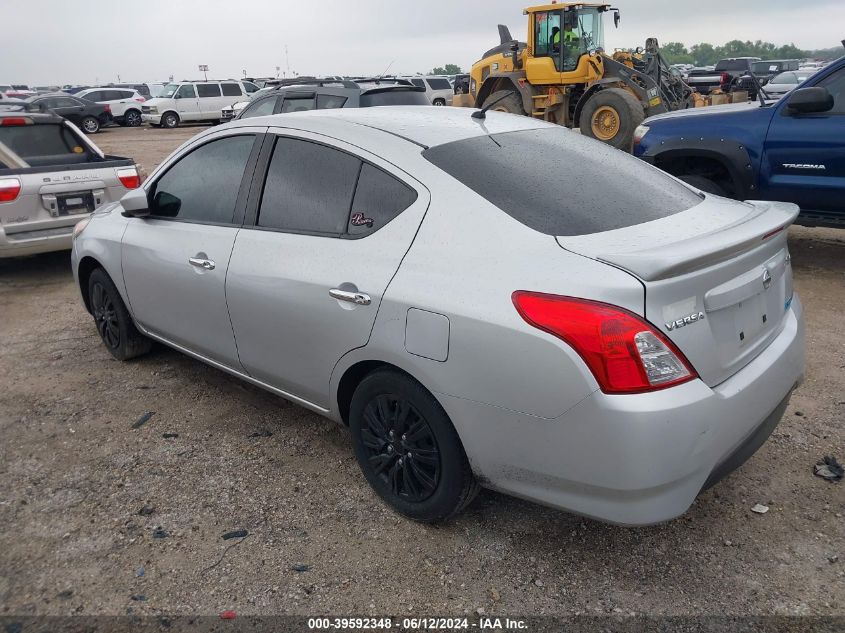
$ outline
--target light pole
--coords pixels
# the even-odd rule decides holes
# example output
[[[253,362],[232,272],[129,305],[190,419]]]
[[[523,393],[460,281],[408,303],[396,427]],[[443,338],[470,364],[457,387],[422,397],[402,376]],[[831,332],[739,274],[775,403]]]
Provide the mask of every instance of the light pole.
[[[205,80],[207,81],[207,72],[209,68],[208,65],[202,64],[200,65],[199,66],[199,70],[204,73]]]

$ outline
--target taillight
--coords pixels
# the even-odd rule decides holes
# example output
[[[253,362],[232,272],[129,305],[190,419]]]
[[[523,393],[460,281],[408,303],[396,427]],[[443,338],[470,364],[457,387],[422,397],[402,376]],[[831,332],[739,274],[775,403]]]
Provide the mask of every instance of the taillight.
[[[134,189],[139,187],[141,183],[141,180],[137,170],[135,167],[125,168],[117,169],[116,172],[118,178],[124,187],[128,189]]]
[[[15,200],[19,195],[21,188],[21,181],[17,178],[0,178],[0,203],[10,202]]]
[[[720,78],[722,84],[726,84],[730,83],[731,79],[730,75],[726,72],[722,72]]]
[[[111,108],[109,104],[103,104],[106,112],[110,112],[111,110]]]
[[[563,340],[579,354],[591,371],[603,392],[610,394],[640,393],[662,389],[695,379],[697,375],[683,355],[666,337],[642,318],[622,308],[605,303],[528,291],[515,291],[512,296],[513,303],[523,319],[531,325]]]
[[[137,102],[141,103],[145,102],[146,99],[144,97],[140,96],[133,99]]]

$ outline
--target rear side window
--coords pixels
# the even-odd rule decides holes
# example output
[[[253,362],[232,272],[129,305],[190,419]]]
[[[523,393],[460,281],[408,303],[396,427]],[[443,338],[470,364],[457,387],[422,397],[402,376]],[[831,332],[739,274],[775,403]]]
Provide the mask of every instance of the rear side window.
[[[613,148],[558,127],[544,128],[476,137],[433,147],[423,152],[425,158],[518,221],[539,232],[557,236],[583,235],[623,228],[670,216],[697,205],[703,199],[697,193],[644,162]]]
[[[236,201],[242,178],[254,141],[254,135],[244,135],[224,138],[205,144],[182,158],[169,169],[155,184],[152,193],[151,215],[188,221],[221,224],[229,224],[233,222]]]
[[[280,112],[283,113],[307,111],[315,109],[315,100],[314,96],[309,98],[286,98],[282,105]]]
[[[287,138],[278,138],[273,152],[266,179],[257,222],[258,226],[289,231],[339,236],[346,231],[353,195],[361,164],[360,160],[346,153],[311,142]]]
[[[417,192],[389,174],[369,164],[363,163],[355,193],[347,231],[350,236],[360,236],[367,235],[378,230],[387,224],[413,203],[417,197]]]
[[[318,94],[316,98],[317,109],[335,109],[342,108],[347,101],[347,97],[325,94]]]
[[[222,88],[222,92],[223,96],[241,96],[242,94],[241,90],[239,85],[232,83],[221,83]]]
[[[207,97],[221,97],[221,90],[219,84],[197,84],[198,95],[200,98]]]
[[[276,95],[271,97],[264,98],[252,103],[243,110],[239,118],[247,118],[263,116],[273,114],[277,99]]]
[[[13,151],[17,155],[25,160],[32,157],[53,156],[69,154],[82,154],[86,152],[85,148],[69,129],[61,125],[53,124],[46,124],[42,125],[12,126],[0,126],[0,142]]]
[[[433,78],[427,80],[429,85],[432,90],[451,90],[452,86],[448,80],[443,78]]]

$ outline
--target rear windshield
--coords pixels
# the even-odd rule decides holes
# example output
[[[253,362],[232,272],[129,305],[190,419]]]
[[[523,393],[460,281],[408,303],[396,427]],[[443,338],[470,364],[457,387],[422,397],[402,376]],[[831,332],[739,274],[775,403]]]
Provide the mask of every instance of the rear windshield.
[[[0,142],[24,160],[35,157],[57,156],[64,155],[79,155],[88,154],[87,149],[68,128],[58,124],[40,124],[38,125],[10,126],[0,127]]]
[[[746,70],[750,68],[749,60],[722,60],[717,63],[715,69],[717,71],[731,71]]]
[[[550,127],[476,137],[433,147],[423,152],[424,157],[515,219],[535,230],[549,235],[562,236],[584,235],[623,228],[667,217],[688,209],[701,202],[702,197],[666,174],[627,154],[559,127]]]
[[[385,106],[400,105],[431,105],[424,92],[412,90],[399,89],[395,90],[392,89],[384,92],[363,92],[360,97],[359,106],[362,107]]]
[[[779,62],[767,62],[755,62],[752,66],[752,71],[756,74],[765,74],[773,72],[778,72],[784,68],[784,64]]]

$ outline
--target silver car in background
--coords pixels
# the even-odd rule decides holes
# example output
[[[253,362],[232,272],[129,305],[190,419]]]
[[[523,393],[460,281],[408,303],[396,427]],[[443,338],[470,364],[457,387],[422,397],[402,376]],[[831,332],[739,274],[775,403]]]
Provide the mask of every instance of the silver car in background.
[[[741,203],[703,193],[624,153],[551,124],[498,112],[472,118],[470,110],[400,107],[321,111],[252,118],[204,132],[183,145],[150,176],[143,187],[77,228],[71,262],[83,298],[109,351],[118,359],[132,359],[159,341],[348,426],[362,472],[375,491],[395,509],[419,521],[441,521],[464,509],[481,486],[607,521],[634,526],[664,521],[684,513],[699,493],[745,461],[772,433],[804,371],[804,332],[801,303],[794,293],[785,231],[799,212],[795,205],[766,202]]]

